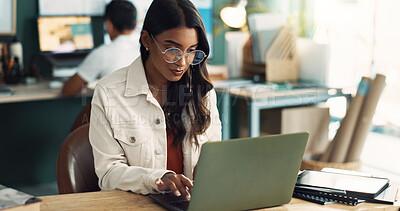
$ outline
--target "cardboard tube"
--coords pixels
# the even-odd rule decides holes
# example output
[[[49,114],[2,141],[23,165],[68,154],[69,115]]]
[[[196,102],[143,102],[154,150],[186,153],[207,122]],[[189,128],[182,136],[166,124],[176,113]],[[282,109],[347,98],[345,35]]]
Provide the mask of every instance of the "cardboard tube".
[[[351,141],[352,136],[364,99],[368,92],[371,79],[368,77],[363,77],[359,84],[357,91],[356,96],[352,99],[348,109],[347,109],[345,117],[342,120],[339,128],[333,139],[329,145],[326,151],[322,156],[321,161],[326,162],[344,162],[347,155],[347,151]]]
[[[345,162],[348,150],[351,142],[352,136],[354,134],[358,119],[364,102],[365,96],[367,96],[370,85],[371,79],[367,77],[363,77],[359,84],[356,96],[352,100],[344,118],[343,119],[337,132],[333,140],[334,145],[333,146],[332,153],[328,162],[341,163]]]
[[[324,162],[328,162],[330,158],[331,152],[332,154],[333,146],[334,146],[333,139],[329,144],[327,148],[321,158],[320,161]]]
[[[353,134],[349,150],[347,155],[346,162],[359,161],[363,146],[366,138],[370,129],[372,119],[380,97],[383,90],[386,84],[385,82],[386,76],[381,74],[377,74],[375,78],[371,83],[370,89],[364,101],[362,109],[358,119],[356,127]]]

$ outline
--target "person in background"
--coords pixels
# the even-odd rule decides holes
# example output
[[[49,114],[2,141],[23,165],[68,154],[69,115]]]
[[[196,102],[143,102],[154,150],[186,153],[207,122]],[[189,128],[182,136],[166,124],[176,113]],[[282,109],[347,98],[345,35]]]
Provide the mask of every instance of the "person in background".
[[[77,73],[70,78],[65,82],[61,92],[63,97],[70,97],[80,93],[82,88],[89,83],[95,81],[116,70],[129,65],[133,62],[135,58],[139,56],[139,38],[133,33],[136,26],[137,12],[136,8],[131,2],[124,0],[113,0],[106,6],[104,18],[107,28],[107,32],[112,42],[109,44],[104,44],[93,50],[78,67]]]
[[[141,55],[129,66],[116,71],[103,78],[97,83],[92,101],[91,119],[89,130],[89,137],[93,150],[95,170],[99,180],[99,187],[103,190],[119,189],[142,194],[158,193],[163,191],[170,190],[177,196],[181,195],[190,200],[190,191],[193,186],[194,171],[198,161],[202,145],[208,141],[221,141],[221,125],[216,103],[216,94],[208,75],[206,64],[206,58],[210,50],[202,20],[197,9],[190,0],[153,0],[148,10],[144,21],[140,39],[140,49]]]

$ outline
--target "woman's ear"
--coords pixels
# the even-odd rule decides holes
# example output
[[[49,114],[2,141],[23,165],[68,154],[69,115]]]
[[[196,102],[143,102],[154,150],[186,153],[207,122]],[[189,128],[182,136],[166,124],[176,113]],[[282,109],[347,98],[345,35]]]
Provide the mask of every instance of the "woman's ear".
[[[143,45],[146,49],[149,49],[150,47],[150,45],[152,41],[151,37],[147,30],[142,30],[141,32],[141,36],[140,38]]]

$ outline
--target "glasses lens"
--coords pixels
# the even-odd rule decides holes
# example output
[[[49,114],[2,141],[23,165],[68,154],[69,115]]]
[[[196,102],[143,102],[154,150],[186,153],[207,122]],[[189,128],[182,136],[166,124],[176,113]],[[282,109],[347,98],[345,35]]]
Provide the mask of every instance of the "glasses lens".
[[[172,63],[173,63],[179,60],[182,56],[182,51],[180,49],[174,48],[170,48],[165,51],[164,58],[167,62]]]
[[[180,49],[176,48],[170,48],[165,51],[164,56],[165,61],[166,61],[169,63],[174,63],[181,59],[183,55],[183,53]],[[194,65],[196,65],[202,62],[206,56],[204,52],[199,50],[195,50],[190,53],[186,54],[185,58],[188,63]]]
[[[205,57],[205,53],[204,52],[199,50],[196,50],[194,51],[190,54],[189,55],[188,61],[193,65],[196,65],[202,62]]]

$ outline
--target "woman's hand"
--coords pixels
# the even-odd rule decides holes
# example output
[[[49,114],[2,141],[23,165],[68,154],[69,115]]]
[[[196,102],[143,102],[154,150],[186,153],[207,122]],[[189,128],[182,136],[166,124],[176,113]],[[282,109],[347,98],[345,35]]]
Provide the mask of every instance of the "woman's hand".
[[[196,175],[197,163],[195,167],[194,166],[193,175],[193,179],[194,179]]]
[[[179,196],[183,195],[187,200],[190,200],[190,193],[187,191],[189,190],[191,191],[193,187],[193,182],[182,174],[167,173],[160,179],[159,177],[156,181],[156,185],[160,191],[171,190],[174,195]]]

